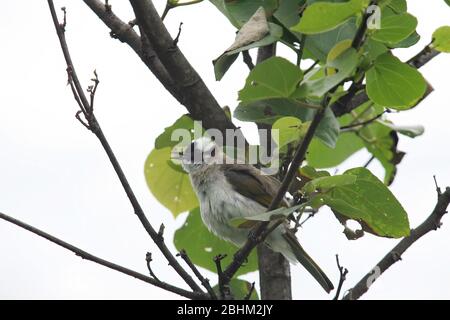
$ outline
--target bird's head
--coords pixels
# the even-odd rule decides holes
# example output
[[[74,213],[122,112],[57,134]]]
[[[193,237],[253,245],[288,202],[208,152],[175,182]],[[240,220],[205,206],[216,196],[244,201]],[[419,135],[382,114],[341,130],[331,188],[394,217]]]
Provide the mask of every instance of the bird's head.
[[[184,170],[189,173],[198,170],[214,163],[218,163],[217,160],[219,157],[220,152],[218,147],[212,139],[208,137],[204,137],[191,141],[193,142],[180,153],[178,158],[181,160],[181,164]]]

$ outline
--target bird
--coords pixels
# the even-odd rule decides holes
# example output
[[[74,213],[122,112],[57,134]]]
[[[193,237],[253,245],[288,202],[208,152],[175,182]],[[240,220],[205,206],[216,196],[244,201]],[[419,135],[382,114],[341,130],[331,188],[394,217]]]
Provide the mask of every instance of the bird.
[[[237,164],[230,161],[214,140],[205,136],[192,141],[183,151],[177,153],[182,167],[189,175],[190,181],[199,201],[201,217],[203,222],[210,231],[220,238],[232,243],[241,248],[248,238],[250,229],[232,223],[233,220],[241,221],[246,218],[266,212],[273,198],[279,190],[280,182],[275,177],[262,174],[259,169],[250,164]],[[332,283],[326,275],[301,246],[288,222],[280,225],[265,238],[264,243],[274,251],[280,253],[293,264],[300,263],[316,280],[327,293],[334,289]],[[289,206],[287,199],[283,199],[282,206]]]

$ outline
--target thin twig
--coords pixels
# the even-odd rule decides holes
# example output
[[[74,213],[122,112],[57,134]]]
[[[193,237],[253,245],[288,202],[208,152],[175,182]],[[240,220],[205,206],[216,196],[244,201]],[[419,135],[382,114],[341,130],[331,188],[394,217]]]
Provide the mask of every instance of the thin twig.
[[[319,64],[320,60],[316,60],[311,66],[304,71],[304,75],[308,74],[310,72]]]
[[[146,254],[146,258],[147,268],[149,272],[149,273],[156,281],[161,282],[158,278],[153,271],[151,267],[151,262],[153,261],[151,252],[147,252]]]
[[[202,293],[188,291],[163,282],[159,282],[152,278],[137,272],[101,258],[96,256],[45,232],[26,223],[0,212],[0,219],[4,220],[13,224],[49,241],[74,253],[83,259],[90,261],[135,278],[163,289],[180,295],[190,299],[208,299],[209,296]]]
[[[210,284],[209,279],[206,278],[202,276],[198,269],[192,262],[184,249],[180,251],[179,255],[193,272],[198,279],[209,294],[212,300],[217,300],[217,297],[215,293]]]
[[[214,261],[216,265],[216,269],[218,277],[218,284],[220,296],[221,300],[231,300],[232,298],[231,292],[228,283],[224,280],[223,273],[222,264],[222,260],[228,256],[226,255],[222,255],[220,254],[214,257]]]
[[[428,218],[420,225],[415,229],[411,229],[410,235],[404,238],[378,262],[374,268],[368,273],[351,289],[346,294],[343,299],[346,300],[354,300],[359,299],[362,295],[368,291],[371,286],[387,269],[400,260],[405,251],[423,236],[431,231],[436,230],[441,227],[441,219],[447,212],[447,208],[450,202],[450,187],[447,187],[444,193],[438,194],[438,200],[434,209]]]
[[[377,120],[383,116],[386,112],[386,110],[384,111],[370,119],[362,122],[354,123],[349,125],[343,126],[339,129],[342,130],[340,131],[350,129],[352,128],[365,126]]]
[[[334,300],[338,300],[342,289],[343,283],[345,282],[347,274],[348,274],[348,270],[340,265],[339,257],[336,253],[336,261],[337,265],[340,275],[340,277],[338,285],[335,296],[333,299]]]
[[[372,155],[369,160],[365,163],[363,167],[366,168],[370,165],[375,158],[376,157]]]
[[[244,300],[250,300],[253,293],[255,289],[255,282],[252,282],[251,286],[249,290],[249,291],[244,298]]]
[[[64,57],[66,61],[69,78],[69,82],[73,84],[73,90],[78,98],[77,102],[81,103],[80,107],[85,115],[89,128],[97,137],[101,143],[127,195],[135,213],[141,222],[147,232],[168,261],[171,266],[192,289],[197,292],[203,292],[198,285],[186,271],[181,266],[164,243],[158,236],[158,234],[147,219],[128,181],[98,122],[92,111],[92,108],[86,96],[78,79],[70,54],[67,43],[65,38],[64,29],[58,20],[54,5],[52,0],[48,0],[48,3],[55,29],[57,33]]]

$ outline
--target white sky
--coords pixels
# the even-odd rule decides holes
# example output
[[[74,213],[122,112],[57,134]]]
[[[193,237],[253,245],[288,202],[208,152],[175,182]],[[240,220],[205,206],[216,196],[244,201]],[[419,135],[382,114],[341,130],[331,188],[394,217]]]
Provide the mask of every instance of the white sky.
[[[66,83],[65,65],[45,1],[4,1],[0,15],[0,37],[2,41],[0,66],[0,211],[30,223],[102,257],[146,273],[145,252],[152,251],[155,257],[154,268],[159,278],[181,285],[181,281],[168,266],[135,217],[126,197],[98,141],[74,119],[76,107]],[[162,221],[166,226],[166,238],[170,247],[173,231],[184,222],[184,214],[175,220],[148,192],[143,173],[143,165],[157,135],[186,111],[163,88],[128,47],[109,37],[107,28],[80,1],[56,1],[57,8],[64,5],[68,8],[67,36],[78,73],[86,85],[95,67],[99,73],[101,82],[96,99],[96,114],[150,220],[157,227]],[[0,298],[63,299],[85,298],[90,299],[165,299],[179,297],[79,258],[69,252],[12,225],[0,221]],[[432,175],[436,173],[441,186],[450,185],[450,157],[448,151],[450,94],[447,77],[450,65],[450,56],[441,55],[421,70],[436,90],[419,108],[390,117],[400,124],[423,124],[426,128],[425,135],[415,140],[401,137],[400,149],[407,152],[392,189],[409,213],[411,225],[416,226],[431,212],[436,200]],[[176,34],[180,20],[184,23],[179,45],[222,105],[236,106],[237,91],[243,86],[247,70],[239,60],[220,83],[215,81],[211,61],[233,42],[234,30],[224,17],[206,0],[199,5],[172,10],[166,20],[171,34]],[[436,299],[450,298],[450,254],[448,246],[450,239],[450,227],[445,217],[443,229],[428,235],[404,255],[403,259],[382,276],[364,297],[372,299]],[[342,233],[342,227],[325,209],[305,227],[300,241],[336,283],[338,278],[334,255],[339,253],[342,264],[350,270],[345,290],[362,277],[397,241],[367,236],[355,242],[348,242]],[[450,25],[450,8],[442,1],[409,0],[410,12],[419,18],[418,32],[423,36],[421,42],[411,49],[401,50],[400,56],[406,60],[429,42],[433,31],[439,26]],[[294,297],[298,299],[330,299],[301,267],[292,267]],[[133,17],[127,0],[111,0],[114,11],[127,21]],[[369,158],[365,152],[353,156],[341,169],[361,165]],[[256,141],[256,133],[253,127],[244,125],[247,136]],[[382,170],[375,164],[372,168],[380,177]],[[160,0],[155,3],[161,10],[165,2]],[[256,279],[256,274],[250,274],[247,279]]]

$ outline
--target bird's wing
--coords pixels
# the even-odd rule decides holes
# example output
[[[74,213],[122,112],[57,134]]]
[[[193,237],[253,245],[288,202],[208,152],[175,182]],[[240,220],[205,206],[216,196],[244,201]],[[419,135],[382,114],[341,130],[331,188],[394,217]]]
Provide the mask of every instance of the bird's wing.
[[[226,165],[224,172],[225,176],[235,191],[248,198],[257,202],[268,209],[273,198],[276,194],[280,185],[280,182],[272,176],[262,175],[256,168],[246,165]],[[285,206],[288,204],[283,202],[281,206]]]

